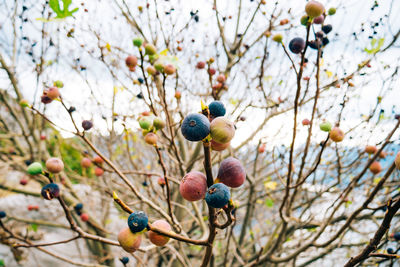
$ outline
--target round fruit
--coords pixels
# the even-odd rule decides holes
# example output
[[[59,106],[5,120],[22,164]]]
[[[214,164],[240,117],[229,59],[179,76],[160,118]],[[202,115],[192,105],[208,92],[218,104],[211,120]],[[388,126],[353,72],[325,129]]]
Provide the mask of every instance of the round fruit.
[[[158,130],[164,128],[166,124],[164,120],[162,118],[158,117],[154,118],[153,122],[153,126]]]
[[[96,156],[93,158],[93,162],[97,164],[102,164],[104,162],[102,158],[100,156]]]
[[[289,44],[289,48],[291,52],[296,54],[300,53],[304,50],[305,46],[305,41],[301,38],[299,37],[295,37],[297,38],[292,39]]]
[[[38,162],[34,162],[30,164],[27,169],[28,174],[33,175],[41,174],[43,171],[42,165]]]
[[[307,25],[309,18],[307,15],[303,15],[300,20],[301,24],[305,26]]]
[[[80,217],[83,222],[87,222],[89,219],[89,215],[86,213],[82,213],[80,216]]]
[[[157,71],[154,66],[150,66],[146,69],[148,73],[148,74],[153,75],[154,75],[158,72]]]
[[[400,232],[397,232],[393,234],[393,238],[397,241],[400,241]]]
[[[217,142],[222,144],[229,143],[232,139],[233,138],[235,133],[235,129],[233,123],[227,119],[223,117],[218,117],[213,120],[210,125],[210,133],[213,140]]]
[[[164,73],[168,75],[170,75],[174,74],[176,70],[174,66],[171,64],[167,64],[164,68]]]
[[[51,183],[44,186],[41,191],[41,194],[45,199],[50,200],[59,196],[60,192],[59,186],[58,185],[54,183]]]
[[[264,153],[266,149],[266,144],[261,144],[258,149],[259,154],[260,153]]]
[[[207,183],[206,176],[202,173],[197,171],[193,171],[188,173],[183,177],[183,178],[180,183],[179,189],[181,194],[183,198],[189,201],[196,201],[204,198],[207,190]]]
[[[370,166],[369,168],[370,170],[373,174],[377,174],[381,172],[382,170],[381,164],[377,161],[374,161]]]
[[[226,149],[226,148],[230,146],[230,142],[223,144],[216,142],[213,140],[211,140],[211,146],[212,150],[217,151],[222,151]]]
[[[330,9],[329,7],[328,14],[329,15],[334,15],[336,12],[336,8],[332,7]]]
[[[323,14],[325,8],[324,7],[320,2],[315,1],[311,1],[307,3],[305,7],[305,11],[309,17],[313,18],[317,17]]]
[[[280,43],[282,42],[283,38],[282,34],[277,34],[275,35],[274,35],[272,39],[273,39],[273,41]]]
[[[20,184],[24,186],[25,185],[28,183],[28,180],[24,178],[23,177],[20,181]]]
[[[332,128],[332,126],[329,122],[325,122],[320,124],[320,128],[321,130],[326,132],[330,132]]]
[[[128,218],[128,225],[131,232],[134,233],[140,232],[146,228],[148,223],[148,218],[146,214],[142,211],[136,211],[132,213],[131,213],[129,217]]]
[[[365,148],[365,152],[369,154],[374,154],[378,151],[377,150],[376,146],[367,145]]]
[[[203,69],[205,66],[205,62],[201,61],[197,63],[196,68],[201,69]]]
[[[19,102],[19,103],[21,107],[26,108],[24,107],[29,107],[30,105],[28,101],[29,100],[23,99]]]
[[[142,129],[147,130],[149,130],[151,126],[152,123],[150,119],[151,118],[145,117],[141,118],[139,121],[139,125]]]
[[[244,183],[246,176],[245,170],[241,163],[238,159],[231,157],[225,159],[221,162],[220,167],[218,172],[218,176],[217,176],[220,182],[230,187],[235,188],[240,186]]]
[[[64,86],[63,82],[59,80],[58,80],[53,83],[54,85],[55,86],[59,88],[63,88]]]
[[[211,116],[215,118],[217,117],[224,116],[226,112],[226,110],[224,104],[220,101],[214,101],[210,103],[208,107],[210,112]]]
[[[394,161],[397,168],[398,169],[400,169],[400,152],[398,152],[395,158],[395,161]]]
[[[386,158],[387,154],[386,152],[382,151],[381,152],[379,155],[380,158]]]
[[[181,97],[181,92],[177,91],[176,91],[174,96],[175,96],[176,99],[180,99]]]
[[[157,50],[155,46],[151,44],[146,44],[145,47],[145,54],[150,55],[150,56],[156,54]]]
[[[96,176],[100,176],[104,174],[104,170],[102,168],[96,167],[94,171],[94,172]]]
[[[307,119],[303,119],[302,124],[303,126],[310,125],[311,122],[309,122],[311,121]]]
[[[93,127],[93,123],[91,121],[87,120],[83,120],[82,122],[82,126],[85,131],[89,130]]]
[[[49,172],[54,173],[59,173],[64,169],[64,165],[61,159],[57,158],[49,158],[46,162],[46,167]]]
[[[6,212],[4,211],[0,211],[0,219],[2,219],[6,217]]]
[[[46,140],[46,135],[40,135],[40,140]]]
[[[209,188],[206,194],[205,198],[208,205],[214,208],[221,208],[228,204],[230,199],[230,195],[229,188],[225,185],[221,183],[216,183]]]
[[[123,257],[119,260],[124,264],[127,264],[129,262],[129,258],[127,257]]]
[[[149,235],[148,235],[150,242],[157,246],[163,246],[168,243],[168,242],[170,238],[159,234],[155,232],[151,231],[149,231]],[[165,231],[171,231],[172,229],[169,223],[164,220],[157,220],[151,224],[154,227],[161,229]]]
[[[328,24],[323,26],[321,27],[323,28],[321,28],[324,33],[327,34],[331,32],[332,30],[332,25]]]
[[[157,60],[154,64],[154,67],[157,71],[162,72],[164,71],[164,64],[160,63],[162,62],[158,60],[158,62]]]
[[[47,95],[49,98],[53,100],[59,97],[60,95],[60,93],[57,87],[50,87],[47,91]]]
[[[220,83],[224,83],[226,79],[225,75],[221,74],[219,75],[218,75],[216,80]]]
[[[140,47],[143,43],[143,39],[139,38],[135,38],[134,40],[133,38],[133,45],[137,47]]]
[[[159,177],[157,181],[158,184],[163,187],[166,183],[166,181],[164,177]]]
[[[334,127],[330,132],[330,139],[335,142],[341,142],[344,138],[344,133],[340,128],[336,127]]]
[[[393,248],[387,248],[387,253],[391,254],[395,254],[395,252]]]
[[[141,233],[132,233],[129,228],[130,227],[126,227],[121,230],[118,235],[118,241],[123,249],[128,252],[130,253],[134,252],[139,248],[141,243],[142,237]]]
[[[83,168],[87,168],[91,167],[92,163],[90,159],[86,157],[84,157],[81,161],[81,165]]]
[[[213,68],[209,68],[208,72],[209,74],[209,75],[213,76],[216,72],[217,71]]]
[[[323,17],[325,16],[321,15],[319,16],[314,18],[313,23],[316,24],[321,24],[323,23],[325,18]]]
[[[209,135],[210,131],[210,123],[207,117],[202,114],[197,113],[193,113],[186,116],[182,123],[181,130],[182,134],[187,140],[192,141],[200,141]]]
[[[77,203],[74,207],[74,208],[76,212],[80,212],[83,208],[83,204],[81,203]]]
[[[125,61],[127,67],[131,68],[135,68],[137,64],[138,60],[136,56],[130,55],[132,56],[128,56]]]
[[[147,133],[144,139],[146,143],[150,145],[154,145],[157,144],[158,136],[155,134],[151,132]]]

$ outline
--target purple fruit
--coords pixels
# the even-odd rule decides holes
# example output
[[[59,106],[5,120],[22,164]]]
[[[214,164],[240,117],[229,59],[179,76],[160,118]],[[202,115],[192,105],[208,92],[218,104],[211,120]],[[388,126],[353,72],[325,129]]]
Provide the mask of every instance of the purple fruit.
[[[230,187],[235,188],[240,186],[244,183],[246,176],[245,170],[241,163],[238,159],[231,157],[228,158],[222,161],[218,172],[218,176],[217,176],[220,182]]]
[[[319,16],[314,18],[313,22],[316,24],[322,24],[323,23],[325,18],[323,17],[325,16],[321,15]]]
[[[207,190],[207,182],[206,177],[203,173],[196,171],[192,171],[185,175],[181,181],[179,189],[181,194],[183,198],[189,201],[196,201],[204,198],[205,195]]]
[[[291,52],[296,54],[300,53],[304,50],[305,46],[305,41],[301,38],[299,37],[295,37],[297,38],[292,39],[289,44],[289,48]]]
[[[84,120],[83,122],[82,120],[82,126],[85,131],[89,130],[93,127],[93,123],[92,122],[88,120]]]

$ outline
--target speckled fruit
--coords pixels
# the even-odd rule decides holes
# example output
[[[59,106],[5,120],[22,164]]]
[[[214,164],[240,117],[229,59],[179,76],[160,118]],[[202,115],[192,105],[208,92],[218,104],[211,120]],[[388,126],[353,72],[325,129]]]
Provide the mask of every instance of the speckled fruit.
[[[319,16],[314,18],[313,23],[316,24],[323,24],[324,20],[325,19],[323,15],[321,15]]]
[[[381,164],[377,161],[374,161],[370,166],[369,168],[370,170],[373,174],[377,174],[381,172],[382,170]]]
[[[60,95],[59,89],[56,87],[50,87],[47,91],[47,96],[51,99],[53,100],[58,98]]]
[[[189,201],[196,201],[204,198],[207,190],[207,183],[206,176],[202,173],[197,171],[193,171],[191,172],[190,172],[184,176],[180,183],[179,189],[181,194],[183,198]]]
[[[146,44],[145,47],[145,54],[149,55],[153,55],[156,54],[157,50],[155,46],[151,44]]]
[[[134,40],[132,41],[134,46],[139,47],[143,44],[143,39],[139,38],[134,38],[136,39],[132,39]]]
[[[216,183],[209,188],[206,194],[205,198],[208,205],[214,208],[221,208],[228,204],[230,199],[230,195],[229,188],[225,185],[221,183]]]
[[[42,165],[38,162],[34,162],[30,164],[27,169],[28,174],[33,175],[41,174],[43,170],[43,169]]]
[[[146,143],[150,145],[154,145],[157,144],[158,138],[159,137],[155,134],[151,132],[150,132],[146,134],[144,139]]]
[[[43,187],[41,191],[41,194],[45,199],[50,200],[59,196],[60,192],[59,186],[58,185],[54,183],[51,183],[44,186]]]
[[[96,156],[93,158],[93,162],[97,164],[102,164],[104,162],[102,158],[100,156]]]
[[[84,157],[81,161],[81,165],[83,168],[87,168],[91,167],[92,163],[90,159],[86,157]]]
[[[173,75],[175,73],[176,69],[172,64],[168,64],[166,65],[165,65],[164,69],[164,73],[168,75]]]
[[[142,211],[136,211],[132,213],[131,213],[129,217],[128,218],[128,224],[129,228],[132,233],[140,232],[145,229],[148,223],[148,218],[146,214]]]
[[[320,124],[320,128],[322,131],[329,132],[331,131],[332,127],[331,123],[327,122],[322,123]]]
[[[200,141],[209,135],[210,131],[210,123],[207,117],[201,114],[197,113],[193,113],[186,116],[182,123],[181,130],[182,134],[187,140],[192,141]]]
[[[210,133],[213,140],[219,143],[224,144],[230,142],[234,136],[235,132],[234,124],[230,121],[227,119],[223,117],[218,117],[213,120],[210,125]]]
[[[57,158],[49,158],[46,162],[46,167],[49,172],[54,173],[59,173],[64,169],[64,165],[61,159]]]
[[[86,213],[82,213],[80,216],[80,217],[83,222],[87,222],[89,219],[89,215]]]
[[[98,167],[96,167],[94,171],[94,173],[96,176],[100,176],[104,174],[104,170],[102,168]]]
[[[289,48],[292,53],[298,54],[302,52],[304,50],[305,46],[305,42],[302,38],[298,37],[296,37],[291,40],[289,44]]]
[[[283,38],[282,34],[275,34],[272,39],[273,39],[273,41],[280,43],[282,42]]]
[[[139,125],[142,129],[147,130],[149,130],[151,126],[152,122],[150,118],[148,117],[144,117],[139,120]]]
[[[130,253],[135,252],[140,246],[142,239],[142,234],[140,233],[132,233],[129,228],[130,227],[126,227],[121,230],[118,235],[118,241],[122,248],[126,251]]]
[[[212,150],[217,151],[222,151],[229,147],[230,146],[230,142],[223,144],[217,142],[213,140],[211,140],[211,146]]]
[[[158,117],[154,118],[153,122],[153,126],[158,130],[164,128],[166,124],[164,120],[162,118]]]
[[[220,167],[218,172],[218,176],[217,176],[220,182],[230,187],[235,188],[240,186],[244,183],[246,176],[245,170],[241,163],[238,159],[231,157],[225,159],[221,162]]]
[[[335,142],[341,142],[344,138],[344,132],[340,129],[341,128],[335,127],[331,129],[330,134],[330,139]]]
[[[305,7],[305,11],[309,17],[310,16],[312,18],[318,17],[318,16],[322,15],[324,11],[324,6],[319,2],[315,1],[311,1],[307,3]]]
[[[309,121],[311,120],[305,119],[302,120],[302,125],[305,126],[310,125],[311,122]]]
[[[93,126],[93,123],[91,121],[87,120],[83,120],[82,123],[82,128],[86,131],[90,130]]]
[[[220,101],[214,101],[210,103],[208,107],[210,112],[211,116],[215,118],[217,117],[224,116],[226,114],[226,110],[224,104]]]
[[[170,238],[156,233],[157,232],[149,231],[148,235],[150,242],[157,246],[163,246],[168,243],[168,242]],[[165,231],[171,231],[172,229],[169,223],[164,220],[157,220],[150,224],[154,227],[161,229]]]
[[[365,147],[365,152],[368,154],[375,154],[377,152],[377,148],[376,146],[368,145]]]

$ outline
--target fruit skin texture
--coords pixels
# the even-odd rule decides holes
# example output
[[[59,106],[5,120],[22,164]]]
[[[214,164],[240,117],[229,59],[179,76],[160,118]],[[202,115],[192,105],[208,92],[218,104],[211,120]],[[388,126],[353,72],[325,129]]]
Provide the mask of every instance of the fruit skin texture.
[[[181,130],[182,134],[187,140],[192,141],[200,141],[209,135],[210,131],[210,123],[207,117],[201,114],[195,113],[193,113],[186,116],[182,123]]]
[[[222,117],[218,117],[211,122],[210,127],[210,133],[213,140],[219,143],[224,144],[230,142],[233,138],[235,133],[235,129],[233,123],[227,119]]]
[[[163,246],[168,243],[168,242],[170,238],[156,233],[157,232],[149,231],[148,235],[150,242],[157,246]],[[172,229],[169,223],[164,220],[157,220],[151,224],[153,226],[157,228],[161,229],[165,231],[171,231]]]
[[[82,125],[83,129],[87,131],[88,130],[89,130],[93,127],[93,123],[92,122],[88,120],[84,120],[83,122],[82,120]]]
[[[146,44],[145,49],[145,54],[150,55],[150,56],[156,54],[157,51],[155,46],[151,44]]]
[[[208,107],[211,115],[215,118],[217,117],[224,116],[226,114],[226,110],[224,104],[220,101],[214,101],[210,103]]]
[[[378,151],[377,150],[376,146],[367,145],[365,148],[365,152],[369,154],[374,154]]]
[[[60,192],[59,186],[58,185],[54,183],[51,183],[44,186],[41,191],[41,194],[45,199],[50,200],[59,196]]]
[[[47,91],[47,97],[48,97],[52,100],[53,100],[59,97],[60,95],[60,93],[57,87],[50,87]]]
[[[129,228],[132,233],[140,232],[145,229],[148,224],[148,216],[142,211],[133,211],[128,218],[128,224]]]
[[[207,182],[206,177],[203,173],[196,171],[191,171],[185,175],[181,181],[179,188],[180,193],[184,199],[188,200],[189,201],[197,201],[204,198],[207,190]]]
[[[132,233],[129,228],[130,227],[126,227],[121,230],[118,235],[118,241],[123,249],[128,252],[131,253],[136,251],[140,246],[142,238],[142,235],[139,233]]]
[[[226,148],[230,146],[230,142],[223,144],[216,142],[213,140],[211,140],[211,146],[212,150],[217,151],[222,151],[226,149]]]
[[[30,164],[27,169],[28,174],[32,175],[41,174],[43,170],[42,166],[39,162],[35,162],[31,164]]]
[[[230,199],[230,195],[229,188],[225,185],[221,183],[217,183],[213,185],[208,189],[208,190],[205,198],[208,205],[214,208],[220,208],[224,207],[228,203]]]
[[[369,168],[370,170],[373,174],[377,174],[381,172],[382,170],[381,164],[377,161],[374,161],[370,166]]]
[[[227,186],[234,188],[239,187],[244,183],[246,176],[245,170],[241,163],[238,159],[231,157],[229,157],[222,161],[218,172],[218,176],[219,181]]]
[[[155,145],[157,144],[158,136],[155,134],[151,132],[149,133],[147,133],[144,139],[147,144],[151,145]]]
[[[305,11],[309,17],[310,16],[312,18],[318,17],[318,16],[322,15],[324,11],[324,6],[319,2],[315,1],[311,1],[307,3],[305,7]]]
[[[320,124],[320,128],[322,131],[329,132],[331,131],[332,125],[328,122],[323,122],[325,123]]]
[[[164,128],[166,124],[164,120],[158,117],[156,117],[153,121],[153,126],[158,130]]]
[[[305,42],[302,38],[298,37],[296,37],[291,40],[289,44],[289,48],[291,52],[296,54],[300,53],[304,50],[305,46]]]
[[[85,222],[87,222],[89,219],[89,215],[86,213],[82,213],[80,216],[81,220]]]
[[[0,219],[7,217],[6,216],[6,212],[4,211],[0,211]]]
[[[92,163],[90,159],[86,157],[81,160],[81,165],[83,168],[87,168],[91,167]]]
[[[336,127],[334,127],[330,132],[330,139],[335,142],[341,142],[344,138],[344,133],[340,128]]]
[[[54,173],[59,173],[64,169],[64,165],[61,159],[57,158],[49,158],[46,162],[46,167],[49,172]]]
[[[94,172],[96,176],[100,176],[104,174],[104,170],[102,168],[96,167],[94,171]]]

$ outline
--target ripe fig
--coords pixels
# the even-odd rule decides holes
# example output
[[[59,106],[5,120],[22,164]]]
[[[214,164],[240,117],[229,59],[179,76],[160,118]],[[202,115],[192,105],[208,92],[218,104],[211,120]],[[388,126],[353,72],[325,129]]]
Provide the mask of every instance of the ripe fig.
[[[381,164],[377,161],[374,161],[370,166],[369,168],[372,173],[376,175],[377,174],[381,172],[382,170]]]
[[[165,65],[164,69],[164,73],[168,75],[172,75],[174,74],[176,70],[174,66],[172,64],[169,64]]]
[[[217,151],[222,151],[226,149],[226,148],[230,146],[230,142],[222,144],[217,142],[213,140],[211,140],[211,146],[212,150]]]
[[[151,231],[149,231],[148,235],[150,242],[157,246],[163,246],[168,243],[168,242],[170,238],[159,234],[155,232]],[[151,225],[157,228],[167,231],[171,231],[172,229],[169,223],[164,220],[155,220]]]
[[[344,138],[344,132],[340,129],[341,128],[335,127],[331,129],[330,134],[330,139],[335,142],[341,142]]]
[[[216,80],[220,83],[224,83],[226,79],[225,75],[221,74],[219,75],[218,75]]]
[[[6,217],[6,212],[4,211],[0,211],[0,219],[2,219]]]
[[[92,163],[90,159],[86,157],[82,158],[81,162],[81,166],[84,168],[88,168],[91,167]]]
[[[314,18],[313,23],[316,24],[323,24],[324,20],[325,19],[323,15],[321,15],[319,16]]]
[[[292,53],[298,54],[302,52],[304,50],[305,46],[305,42],[302,38],[298,37],[296,37],[291,40],[289,44],[289,48]]]
[[[201,69],[203,69],[205,66],[206,65],[205,62],[201,61],[197,63],[196,68]]]
[[[193,113],[186,116],[182,123],[181,130],[182,134],[187,140],[192,141],[200,141],[209,135],[210,131],[210,123],[207,117],[202,114],[197,113]]]
[[[205,195],[207,190],[207,183],[206,176],[202,173],[197,171],[194,171],[187,173],[183,178],[180,183],[179,189],[181,194],[183,198],[189,201],[196,201],[204,198]]]
[[[140,232],[145,229],[148,223],[148,218],[146,214],[142,211],[136,211],[132,213],[131,213],[129,217],[128,218],[128,224],[129,228],[132,233]]]
[[[104,174],[104,170],[102,168],[96,167],[94,171],[94,172],[96,176],[100,176]]]
[[[46,167],[49,172],[54,173],[59,173],[64,169],[64,165],[61,159],[57,158],[49,158],[46,162]]]
[[[128,252],[131,253],[136,251],[140,246],[142,238],[142,234],[140,233],[132,233],[129,228],[130,227],[126,227],[121,230],[118,235],[118,241],[123,249]]]
[[[91,121],[87,120],[83,120],[82,123],[82,128],[86,131],[90,130],[93,126],[93,123]]]
[[[239,160],[235,158],[231,157],[228,157],[221,162],[220,167],[218,172],[218,176],[217,176],[220,182],[230,187],[235,188],[240,186],[244,183],[246,176],[245,170],[243,166]]]
[[[208,190],[205,197],[207,203],[210,207],[217,208],[221,208],[228,204],[230,199],[230,195],[229,188],[225,185],[221,183],[217,183],[213,185],[208,189]]]
[[[51,183],[44,186],[41,191],[41,194],[45,199],[50,200],[59,196],[60,192],[59,186],[58,185],[54,183]]]
[[[310,125],[311,121],[310,123],[310,120],[306,119],[304,119],[303,118],[302,123],[303,126]]]
[[[374,154],[376,153],[378,149],[377,150],[376,146],[368,145],[365,147],[365,152],[368,154]]]
[[[50,87],[47,91],[47,96],[52,100],[57,99],[60,95],[59,89],[56,87]]]
[[[235,129],[233,123],[227,119],[223,117],[217,117],[211,122],[210,127],[210,132],[212,139],[218,143],[224,144],[230,142],[234,136],[235,132]]]
[[[152,145],[156,145],[158,140],[158,136],[155,134],[151,132],[147,133],[144,139],[147,144]]]
[[[208,107],[210,112],[211,116],[215,118],[217,117],[224,116],[226,112],[226,110],[224,104],[220,101],[214,101],[210,103]]]
[[[135,68],[138,62],[138,60],[136,56],[130,55],[132,56],[128,56],[125,61],[127,67],[130,68]]]
[[[328,24],[326,25],[325,25],[321,27],[322,31],[326,34],[330,33],[332,30],[332,25]]]

